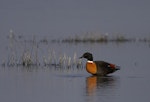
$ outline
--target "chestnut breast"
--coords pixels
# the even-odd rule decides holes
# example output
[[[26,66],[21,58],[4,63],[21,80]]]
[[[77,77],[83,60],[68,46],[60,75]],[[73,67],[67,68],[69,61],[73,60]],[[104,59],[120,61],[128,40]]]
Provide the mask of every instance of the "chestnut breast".
[[[97,74],[97,69],[96,64],[92,61],[88,61],[86,64],[86,68],[87,72],[91,73],[92,74]]]

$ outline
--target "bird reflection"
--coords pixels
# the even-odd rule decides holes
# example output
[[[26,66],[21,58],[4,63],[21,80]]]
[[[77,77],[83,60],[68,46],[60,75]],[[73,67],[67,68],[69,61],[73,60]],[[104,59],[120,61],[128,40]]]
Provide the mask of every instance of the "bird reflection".
[[[95,76],[90,76],[92,77],[87,77],[86,84],[86,89],[87,93],[86,91],[87,95],[91,96],[89,95],[93,95],[97,92],[96,91],[100,90],[99,91],[102,89],[109,87],[110,89],[111,85],[113,87],[114,86],[115,78],[110,76],[105,77]]]

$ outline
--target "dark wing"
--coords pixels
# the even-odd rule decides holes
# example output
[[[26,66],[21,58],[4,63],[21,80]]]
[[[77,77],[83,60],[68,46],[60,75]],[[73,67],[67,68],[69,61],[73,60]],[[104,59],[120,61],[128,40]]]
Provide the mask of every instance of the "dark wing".
[[[114,64],[108,63],[104,61],[94,61],[96,64],[98,72],[100,75],[102,73],[104,75],[108,75],[106,74],[113,73],[115,70],[116,72],[116,66]]]

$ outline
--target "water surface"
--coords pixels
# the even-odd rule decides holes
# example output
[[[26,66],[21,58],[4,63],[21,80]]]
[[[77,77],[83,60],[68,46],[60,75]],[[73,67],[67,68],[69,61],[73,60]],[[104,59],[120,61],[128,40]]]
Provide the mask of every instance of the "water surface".
[[[42,61],[42,58],[43,54],[47,55],[47,48],[54,49],[56,54],[64,53],[69,56],[73,57],[74,51],[79,58],[83,53],[87,51],[92,52],[95,60],[103,60],[120,65],[122,69],[112,74],[107,77],[102,77],[92,76],[86,72],[84,67],[80,69],[74,67],[69,69],[65,68],[62,69],[49,66],[45,66],[43,65],[31,67],[15,66],[11,67],[6,65],[0,67],[0,101],[5,102],[48,102],[52,101],[55,102],[100,102],[98,101],[105,102],[127,102],[125,101],[132,102],[142,102],[140,101],[148,102],[150,95],[149,88],[150,84],[149,73],[150,69],[149,68],[149,62],[150,58],[149,53],[150,49],[147,43],[133,42],[135,43],[98,43],[90,44],[92,43],[84,44],[68,44],[52,43],[54,44],[49,43],[45,46],[44,44],[39,46],[38,58]],[[2,46],[1,55],[1,59],[7,59],[10,52],[7,47],[9,46],[8,42]],[[18,52],[21,52],[22,50],[16,47]],[[84,65],[86,60],[83,60],[83,67]]]

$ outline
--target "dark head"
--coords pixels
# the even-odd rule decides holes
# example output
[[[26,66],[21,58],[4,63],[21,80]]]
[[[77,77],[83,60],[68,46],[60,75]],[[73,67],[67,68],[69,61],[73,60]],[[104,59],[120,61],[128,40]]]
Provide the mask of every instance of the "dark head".
[[[93,57],[91,53],[87,52],[83,54],[80,58],[85,58],[90,61],[93,61]]]

